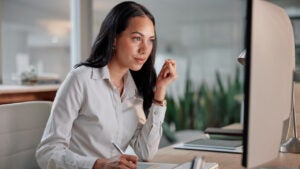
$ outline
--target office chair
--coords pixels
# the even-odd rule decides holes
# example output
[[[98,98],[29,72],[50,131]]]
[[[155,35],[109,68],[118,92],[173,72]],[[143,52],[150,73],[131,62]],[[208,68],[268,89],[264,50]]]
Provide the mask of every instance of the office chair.
[[[50,114],[52,102],[46,101],[30,101],[32,102],[27,102],[8,104],[0,105],[0,168],[7,169],[30,169],[39,168],[35,158],[35,152],[36,148],[40,141],[44,128],[46,125],[49,114]]]

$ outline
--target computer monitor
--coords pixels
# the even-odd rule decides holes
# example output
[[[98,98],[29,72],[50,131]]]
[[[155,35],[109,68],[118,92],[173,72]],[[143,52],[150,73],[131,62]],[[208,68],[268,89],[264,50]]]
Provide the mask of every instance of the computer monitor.
[[[282,131],[285,122],[289,116],[291,108],[291,97],[293,72],[295,68],[295,53],[293,29],[289,18],[283,9],[269,2],[261,0],[248,0],[246,40],[246,47],[247,53],[246,57],[245,90],[244,128],[243,151],[243,166],[251,168],[267,162],[277,157],[279,152],[280,145],[283,132]]]

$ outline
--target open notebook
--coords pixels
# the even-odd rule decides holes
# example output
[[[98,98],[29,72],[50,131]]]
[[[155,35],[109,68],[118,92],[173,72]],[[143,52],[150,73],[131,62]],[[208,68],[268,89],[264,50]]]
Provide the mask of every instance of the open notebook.
[[[190,169],[191,167],[191,162],[188,162],[180,164],[163,163],[159,163],[143,162],[138,162],[138,169]],[[218,164],[216,163],[210,163],[204,162],[202,169],[218,169]]]

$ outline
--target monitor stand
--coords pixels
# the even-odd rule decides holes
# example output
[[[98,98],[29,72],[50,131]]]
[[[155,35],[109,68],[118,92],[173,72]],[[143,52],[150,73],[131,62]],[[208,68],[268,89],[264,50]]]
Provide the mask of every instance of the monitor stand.
[[[293,137],[290,138],[281,144],[280,148],[280,152],[289,153],[300,153],[300,141],[298,137],[297,136],[297,131],[296,118],[294,106],[294,85],[295,81],[298,81],[299,72],[295,72],[294,70],[292,86],[292,91],[291,96],[292,94],[291,109],[291,113],[289,119],[289,124],[292,120],[293,123]],[[284,131],[287,133],[288,133],[288,130]],[[291,118],[292,118],[294,119],[291,120]]]

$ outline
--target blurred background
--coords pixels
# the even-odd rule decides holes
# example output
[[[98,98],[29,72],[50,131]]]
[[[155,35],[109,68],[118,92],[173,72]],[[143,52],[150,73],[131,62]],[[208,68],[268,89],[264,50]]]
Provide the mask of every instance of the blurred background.
[[[166,57],[177,60],[179,79],[168,89],[168,107],[164,126],[165,140],[171,143],[177,141],[176,132],[187,130],[201,131],[207,127],[219,127],[233,123],[242,123],[243,115],[243,98],[244,66],[237,62],[237,58],[245,47],[246,11],[246,0],[190,0],[186,1],[178,0],[162,0],[158,1],[148,0],[139,0],[138,2],[147,7],[156,18],[156,26],[158,41],[158,48],[156,62],[156,68],[158,73]],[[42,79],[46,79],[44,83],[60,83],[75,64],[87,57],[88,51],[84,55],[76,53],[76,43],[81,42],[90,46],[93,42],[99,30],[102,21],[110,9],[121,1],[117,0],[17,0],[0,0],[1,7],[0,24],[1,29],[0,58],[0,68],[1,84],[6,85],[22,84],[22,78],[34,76]],[[300,69],[300,0],[271,0],[270,1],[284,8],[290,17],[294,27],[296,52],[297,69]],[[80,39],[72,35],[77,32],[76,25],[77,20],[85,21],[78,25],[87,31],[88,40]],[[77,5],[81,1],[88,6],[78,6],[86,15],[78,15]]]

